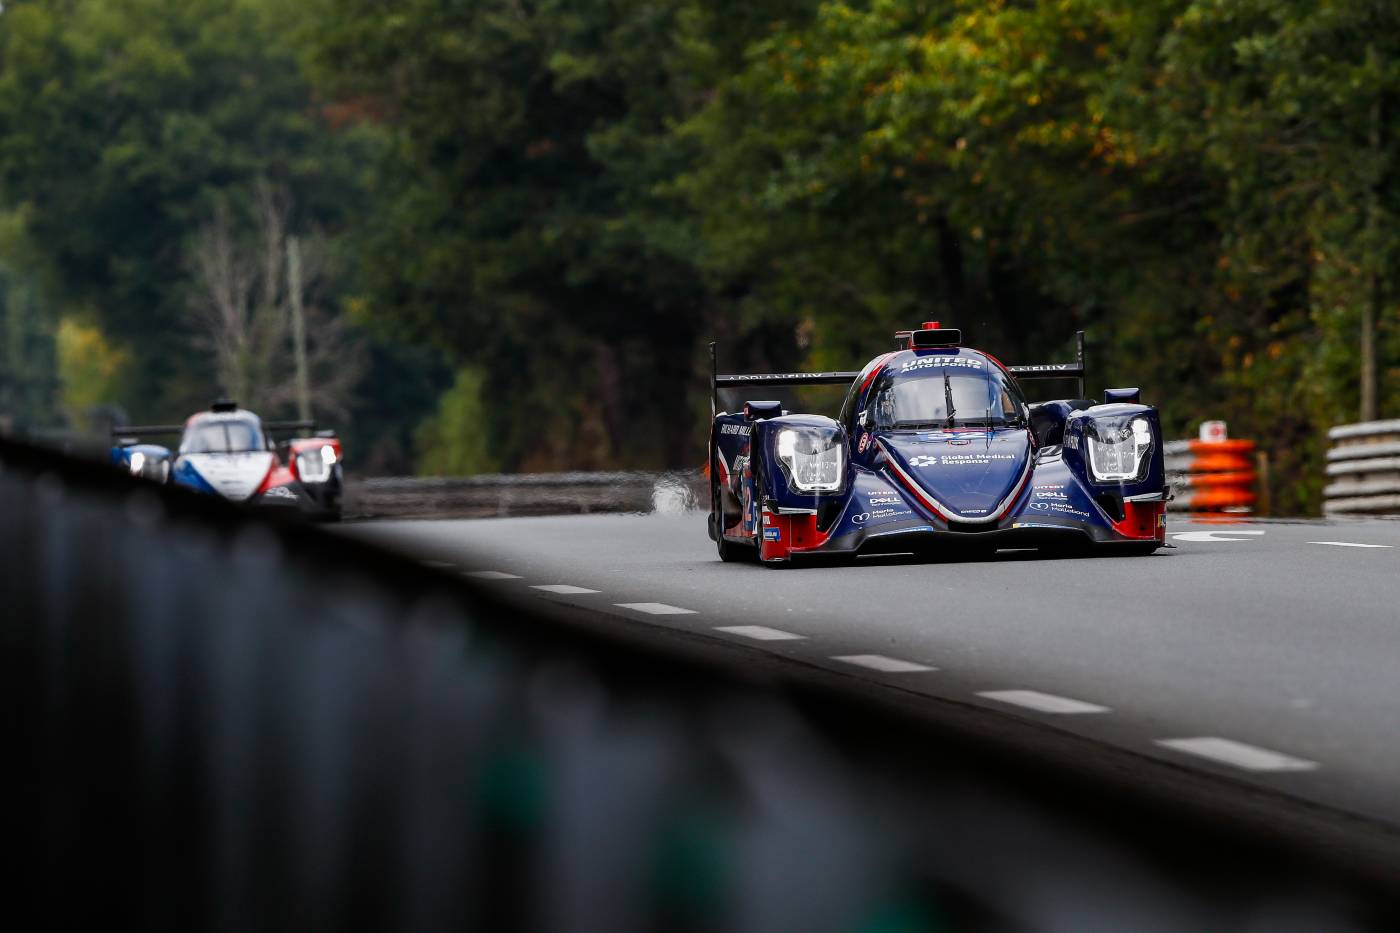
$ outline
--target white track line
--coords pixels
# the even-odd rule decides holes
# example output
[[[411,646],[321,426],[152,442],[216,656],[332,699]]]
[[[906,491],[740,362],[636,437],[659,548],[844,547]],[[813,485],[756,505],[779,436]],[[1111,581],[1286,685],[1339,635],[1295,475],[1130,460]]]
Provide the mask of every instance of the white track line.
[[[1362,548],[1378,548],[1385,549],[1392,548],[1392,545],[1372,544],[1337,541],[1308,541],[1309,544],[1325,545],[1341,547]]]
[[[464,572],[464,575],[471,578],[486,580],[509,580],[522,579],[519,575],[512,574],[499,571],[489,570],[483,571]]]
[[[976,695],[981,697],[1026,708],[1045,713],[1056,714],[1082,714],[1111,712],[1110,708],[1080,700],[1029,690],[982,691]]]
[[[1250,537],[1238,537],[1247,536],[1257,537],[1266,534],[1261,530],[1240,530],[1228,529],[1217,531],[1199,531],[1176,533],[1172,534],[1172,540],[1192,542],[1218,542],[1249,541]]]
[[[831,659],[878,671],[889,673],[905,673],[935,671],[936,668],[912,662],[880,655],[868,654],[863,655],[833,656]]]
[[[748,626],[734,626],[716,627],[716,631],[753,639],[764,641],[803,640],[805,636],[763,626],[750,625]]]
[[[654,615],[697,614],[696,611],[655,602],[641,602],[637,603],[618,603],[613,605],[623,608]]]
[[[572,585],[562,584],[548,584],[546,585],[530,585],[531,588],[555,594],[566,595],[597,594],[601,591]]]
[[[1314,770],[1319,766],[1317,762],[1297,758],[1278,752],[1219,737],[1195,737],[1187,738],[1156,740],[1156,744],[1178,751],[1255,772],[1300,771]]]

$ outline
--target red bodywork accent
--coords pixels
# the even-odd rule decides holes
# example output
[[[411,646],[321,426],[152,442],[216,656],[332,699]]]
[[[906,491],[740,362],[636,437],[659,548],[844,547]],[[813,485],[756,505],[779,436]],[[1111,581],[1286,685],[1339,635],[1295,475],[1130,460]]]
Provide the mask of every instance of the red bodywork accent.
[[[930,321],[922,323],[922,330],[932,330],[941,329],[941,322],[937,321]]]
[[[765,509],[762,514],[762,522],[760,526],[760,553],[763,560],[778,560],[790,558],[790,554],[817,550],[830,539],[831,528],[826,532],[817,531],[817,516],[812,514],[790,515],[777,515]],[[780,541],[771,541],[763,536],[763,529],[776,528],[780,534]]]
[[[1145,502],[1124,501],[1124,520],[1112,522],[1115,531],[1124,537],[1135,540],[1155,540],[1165,543],[1165,525],[1162,519],[1166,510],[1166,503],[1161,501]]]
[[[331,447],[335,453],[337,462],[342,459],[342,447],[339,438],[311,438],[307,439],[294,439],[289,442],[288,463],[285,469],[288,475],[288,480],[270,483],[273,485],[282,485],[293,479],[299,479],[297,472],[297,458],[300,453],[311,451],[318,451],[324,447]]]
[[[884,368],[884,362],[891,356],[896,354],[893,352],[888,352],[875,360],[857,392],[864,392]]]
[[[286,485],[296,478],[290,469],[278,463],[274,459],[273,464],[263,482],[254,493],[256,497],[272,487]]]

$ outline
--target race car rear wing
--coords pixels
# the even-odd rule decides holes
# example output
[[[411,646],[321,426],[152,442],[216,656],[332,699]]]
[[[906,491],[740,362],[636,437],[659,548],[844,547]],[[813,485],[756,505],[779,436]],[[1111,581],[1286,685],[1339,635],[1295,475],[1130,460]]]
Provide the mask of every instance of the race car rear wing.
[[[145,436],[178,435],[184,431],[185,425],[139,425],[135,426],[113,426],[109,434],[114,438],[137,438]],[[294,421],[261,421],[262,429],[269,434],[282,433],[305,432],[309,434],[316,431],[316,422],[311,420],[298,420]]]
[[[1006,368],[1016,376],[1018,380],[1035,379],[1072,378],[1077,380],[1079,397],[1084,398],[1086,391],[1085,334],[1082,330],[1076,332],[1076,360],[1072,363],[1037,364],[1010,366]]]
[[[719,412],[719,389],[753,386],[849,385],[860,375],[859,371],[847,371],[741,374],[719,374],[718,369],[716,343],[710,342],[712,417]],[[1006,367],[1018,380],[1036,379],[1072,378],[1077,380],[1079,396],[1083,397],[1086,389],[1084,332],[1076,332],[1076,361],[1067,363],[1031,364]],[[895,337],[907,339],[912,332],[900,332]]]
[[[716,343],[710,342],[712,417],[719,413],[719,389],[753,386],[848,385],[859,376],[859,371],[850,371],[743,374],[719,374],[718,369]]]

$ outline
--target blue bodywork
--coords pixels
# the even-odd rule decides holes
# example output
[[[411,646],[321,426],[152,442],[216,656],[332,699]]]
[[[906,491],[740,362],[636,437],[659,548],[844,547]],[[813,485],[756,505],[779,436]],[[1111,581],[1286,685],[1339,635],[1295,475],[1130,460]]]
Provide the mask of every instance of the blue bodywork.
[[[748,546],[769,562],[811,555],[917,551],[952,544],[1006,547],[1129,543],[1147,551],[1163,541],[1166,489],[1159,418],[1155,408],[1135,403],[1094,404],[1084,400],[1058,400],[1029,407],[1012,375],[998,361],[973,349],[955,348],[897,350],[873,360],[851,383],[839,417],[783,413],[771,402],[752,402],[747,412],[717,414],[710,438],[713,505],[712,536],[722,536],[721,549]],[[812,444],[839,444],[844,453],[840,486],[815,492],[798,489],[789,462],[779,456],[779,435],[819,438]],[[1090,439],[1103,459],[1110,427],[1133,456],[1129,479],[1103,479],[1089,460]],[[907,390],[907,397],[933,414],[929,424],[890,420],[889,398]],[[1119,397],[1136,397],[1134,390],[1116,390]],[[1114,476],[1112,467],[1099,463],[1099,472]],[[987,385],[987,394],[977,398],[978,385]]]

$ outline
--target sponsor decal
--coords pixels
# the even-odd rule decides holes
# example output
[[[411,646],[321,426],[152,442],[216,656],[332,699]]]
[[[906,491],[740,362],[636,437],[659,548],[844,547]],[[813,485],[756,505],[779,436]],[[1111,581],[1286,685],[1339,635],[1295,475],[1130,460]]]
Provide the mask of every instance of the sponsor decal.
[[[1064,528],[1065,526],[1042,522],[1020,522],[1012,524],[1011,528]]]
[[[901,372],[907,372],[916,370],[938,368],[955,368],[978,369],[983,368],[983,361],[972,358],[927,356],[905,362],[901,367]]]
[[[1034,494],[1036,498],[1048,500],[1059,500],[1068,501],[1069,496],[1063,492],[1040,490],[1038,486]]]
[[[765,526],[772,523],[772,518],[770,514],[765,511],[762,516],[762,522]]]
[[[978,430],[970,431],[965,430],[956,432],[938,431],[920,435],[918,439],[925,442],[938,441],[960,442],[965,441],[970,443],[972,439],[984,439],[990,432]]]
[[[911,515],[913,510],[885,508],[857,514],[852,516],[852,523],[862,525],[872,521],[881,521]]]
[[[1166,528],[1166,521],[1165,514],[1161,514],[1158,518],[1158,528]]]
[[[1036,490],[1062,490],[1066,488],[1065,484],[1038,484],[1033,487]]]
[[[770,527],[763,530],[764,539],[770,541],[781,541],[781,532],[779,528]]]
[[[1059,514],[1071,515],[1087,519],[1090,517],[1089,513],[1076,509],[1065,503],[1054,501],[1049,502],[1045,501],[1038,501],[1030,503],[1030,508],[1042,511],[1050,511]]]
[[[985,514],[989,511],[986,509],[970,509],[966,510],[962,510],[960,514],[967,515],[978,515]]]
[[[945,466],[974,465],[986,466],[995,461],[1012,461],[1016,459],[1015,455],[1007,453],[976,453],[969,454],[920,455],[910,458],[909,463],[911,467],[918,468],[940,465]]]
[[[959,446],[971,445],[971,441],[966,438],[952,438],[947,441],[948,445]]]
[[[1079,447],[1079,439],[1077,435],[1071,435],[1064,438],[1063,446],[1077,451]]]
[[[869,445],[870,436],[868,432],[863,432],[858,445],[858,453],[864,453]]]
[[[749,435],[752,430],[752,425],[744,424],[725,423],[721,425],[721,434],[730,435]]]
[[[868,504],[872,507],[883,505],[902,505],[903,501],[900,497],[890,494],[871,495],[868,499]]]

